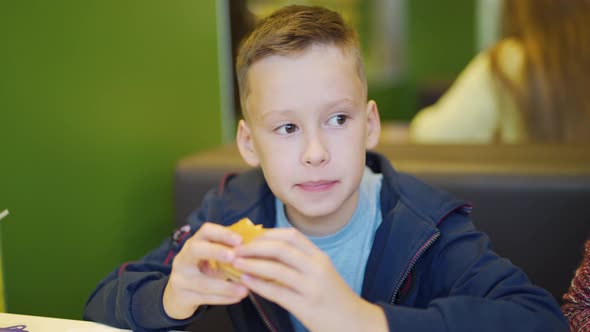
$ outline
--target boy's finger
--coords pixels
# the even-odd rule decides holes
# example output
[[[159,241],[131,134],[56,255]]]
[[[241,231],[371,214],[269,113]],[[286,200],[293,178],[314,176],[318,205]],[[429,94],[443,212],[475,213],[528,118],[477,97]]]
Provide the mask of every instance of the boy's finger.
[[[283,286],[291,289],[296,292],[301,293],[300,285],[304,283],[305,274],[290,268],[287,266],[278,262],[270,260],[251,258],[252,259],[244,258],[239,258],[234,261],[234,266],[245,274],[263,279],[267,281],[272,281],[278,283]]]
[[[200,298],[200,300],[203,304],[208,305],[224,305],[237,303],[239,302],[247,296],[247,292],[244,296],[222,296],[207,294],[202,294]]]
[[[232,298],[237,298],[246,296],[248,292],[247,288],[241,284],[235,283],[221,279],[211,278],[200,278],[200,280],[195,280],[194,284],[193,284],[190,289],[204,295],[212,295],[225,297]]]
[[[221,225],[213,223],[205,222],[201,227],[194,235],[193,238],[213,242],[223,243],[231,246],[235,246],[240,244],[242,240],[240,235]]]
[[[212,260],[229,263],[236,257],[233,249],[225,245],[211,242],[201,241],[192,241],[186,243],[182,250],[188,255],[181,255],[186,260],[188,264],[195,264],[200,261],[205,260]]]
[[[235,251],[236,257],[255,257],[276,260],[298,271],[303,272],[308,271],[307,266],[311,259],[311,257],[296,247],[285,241],[272,239],[261,239],[239,247]]]
[[[267,281],[247,274],[243,274],[240,280],[247,288],[265,298],[278,304],[288,310],[294,307],[301,307],[300,302],[300,295],[292,289],[272,281]]]
[[[297,248],[308,255],[312,255],[319,249],[305,236],[301,232],[294,228],[278,228],[276,229],[270,229],[264,232],[263,234],[256,238],[253,242],[258,240],[267,239],[277,240],[279,241],[286,242],[293,246]]]

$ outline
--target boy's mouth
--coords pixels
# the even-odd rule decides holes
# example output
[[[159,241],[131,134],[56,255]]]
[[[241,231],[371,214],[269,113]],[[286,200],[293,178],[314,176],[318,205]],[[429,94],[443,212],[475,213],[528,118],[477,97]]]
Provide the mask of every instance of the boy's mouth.
[[[336,184],[339,182],[337,181],[327,181],[324,180],[320,181],[311,181],[297,184],[296,187],[298,187],[304,191],[309,192],[321,192],[326,191],[330,189]]]

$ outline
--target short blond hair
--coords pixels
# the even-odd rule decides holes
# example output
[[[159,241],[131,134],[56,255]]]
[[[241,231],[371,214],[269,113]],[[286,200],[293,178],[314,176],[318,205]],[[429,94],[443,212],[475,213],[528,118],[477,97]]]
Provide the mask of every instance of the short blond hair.
[[[236,61],[236,71],[243,116],[246,114],[245,100],[249,92],[247,75],[250,68],[255,62],[271,55],[290,55],[300,53],[313,45],[335,45],[350,53],[354,58],[358,75],[363,85],[366,97],[366,78],[362,61],[360,46],[356,31],[345,22],[339,13],[322,7],[294,5],[278,9],[269,16],[259,21],[248,37],[241,43]]]

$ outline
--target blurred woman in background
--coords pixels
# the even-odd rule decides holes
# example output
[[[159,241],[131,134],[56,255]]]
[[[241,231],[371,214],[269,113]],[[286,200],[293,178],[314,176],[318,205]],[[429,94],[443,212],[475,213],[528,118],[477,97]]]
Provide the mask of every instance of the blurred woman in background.
[[[444,96],[435,104],[419,112],[410,125],[410,138],[415,143],[513,143],[536,142],[569,143],[590,143],[590,0],[504,0],[502,12],[502,39],[489,50],[480,54],[467,66]]]

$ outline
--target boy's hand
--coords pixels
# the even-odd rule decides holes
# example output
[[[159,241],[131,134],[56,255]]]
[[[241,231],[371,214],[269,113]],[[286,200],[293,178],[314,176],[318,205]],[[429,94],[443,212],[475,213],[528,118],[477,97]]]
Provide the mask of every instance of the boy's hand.
[[[277,303],[297,317],[311,331],[387,331],[387,322],[382,309],[364,300],[354,293],[334,268],[328,256],[296,229],[289,229],[271,229],[251,242],[236,249],[236,258],[233,263],[234,267],[244,272],[241,281],[249,289],[270,300]]]
[[[173,261],[171,273],[163,295],[163,306],[167,315],[174,319],[186,319],[193,315],[197,308],[201,305],[216,305],[237,303],[247,296],[248,290],[242,285],[224,280],[219,272],[211,268],[208,263],[208,259],[230,263],[234,258],[234,247],[240,244],[241,240],[240,236],[223,226],[211,223],[205,223],[192,237],[188,239]]]

